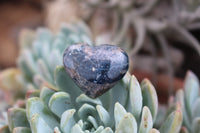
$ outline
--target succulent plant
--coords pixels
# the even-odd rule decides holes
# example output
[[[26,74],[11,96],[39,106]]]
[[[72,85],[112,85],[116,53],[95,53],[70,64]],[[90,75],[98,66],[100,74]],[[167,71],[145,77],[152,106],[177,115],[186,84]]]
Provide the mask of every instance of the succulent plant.
[[[184,133],[199,133],[200,131],[199,126],[200,128],[200,112],[199,108],[200,104],[199,88],[200,90],[199,81],[197,77],[193,72],[189,71],[188,71],[185,79],[184,88],[177,91],[175,98],[173,98],[175,102],[176,101],[180,101],[182,108],[181,107],[183,114],[183,123],[181,131]],[[169,110],[174,108],[174,104],[172,99],[172,101]]]
[[[141,86],[135,77],[127,74],[120,82],[109,91],[100,97],[95,99],[93,99],[85,95],[80,93],[80,91],[71,80],[69,76],[65,71],[63,66],[57,66],[55,73],[56,86],[59,88],[59,91],[52,88],[44,87],[41,90],[39,97],[27,97],[26,108],[12,108],[8,110],[8,126],[3,128],[15,133],[30,132],[36,133],[47,132],[79,133],[100,132],[111,133],[115,131],[117,133],[133,133],[131,132],[140,133],[149,133],[160,132],[152,127],[156,118],[158,107],[157,94],[152,84],[146,79],[142,81]],[[171,113],[159,129],[161,133],[173,133],[179,131],[182,123],[182,114],[179,106],[177,109]],[[71,86],[69,83],[70,80]]]
[[[16,133],[52,133],[88,133],[92,132],[97,133],[110,133],[114,132],[119,133],[174,133],[179,132],[182,122],[182,106],[177,102],[176,107],[168,116],[158,129],[154,129],[153,125],[157,118],[158,106],[158,99],[155,89],[148,79],[144,79],[140,85],[136,78],[127,73],[123,79],[118,82],[115,86],[98,98],[93,99],[83,94],[76,84],[72,81],[71,77],[67,74],[63,65],[62,64],[62,55],[66,47],[73,43],[84,42],[91,44],[91,42],[88,36],[89,32],[86,32],[85,28],[81,22],[77,24],[63,27],[59,33],[55,36],[46,29],[38,30],[37,35],[29,31],[24,32],[21,41],[21,51],[18,63],[22,73],[24,87],[28,88],[26,95],[26,106],[16,107],[10,108],[8,111],[8,125],[3,126],[0,130],[0,132],[7,133],[13,132]]]

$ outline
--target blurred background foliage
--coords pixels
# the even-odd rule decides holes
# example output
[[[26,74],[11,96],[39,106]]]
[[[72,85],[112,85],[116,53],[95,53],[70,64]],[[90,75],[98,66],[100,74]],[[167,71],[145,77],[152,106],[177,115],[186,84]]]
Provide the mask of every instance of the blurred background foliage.
[[[145,77],[147,77],[151,79],[156,87],[162,91],[158,91],[159,97],[166,97],[166,89],[170,93],[175,90],[183,87],[183,79],[186,72],[189,69],[200,76],[200,22],[200,0],[134,0],[54,0],[1,0],[0,3],[0,57],[0,71],[6,68],[16,66],[16,61],[19,51],[19,44],[18,40],[20,31],[25,28],[34,29],[38,27],[45,26],[49,27],[52,31],[56,33],[60,27],[61,23],[66,22],[75,22],[79,20],[84,20],[90,28],[93,36],[93,40],[96,44],[109,43],[118,45],[128,52],[131,62],[131,70],[140,81]]]

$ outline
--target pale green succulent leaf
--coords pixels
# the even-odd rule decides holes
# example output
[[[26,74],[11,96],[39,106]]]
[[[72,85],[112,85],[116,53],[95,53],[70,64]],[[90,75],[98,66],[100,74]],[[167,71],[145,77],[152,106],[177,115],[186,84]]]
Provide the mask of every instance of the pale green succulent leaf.
[[[54,133],[61,133],[60,129],[57,127],[54,128]]]
[[[82,94],[76,98],[76,102],[81,105],[85,103],[87,103],[94,106],[98,105],[102,105],[102,103],[100,99],[98,98],[93,99],[84,94]]]
[[[143,109],[142,113],[141,122],[139,130],[139,133],[147,133],[151,130],[149,129],[152,129],[153,125],[153,120],[151,114],[151,113],[148,107],[144,106]]]
[[[131,109],[129,109],[132,114],[133,114],[137,121],[139,119],[142,109],[143,100],[142,95],[142,94],[139,82],[138,81],[135,76],[132,75],[130,80],[129,87],[129,108]]]
[[[69,75],[68,75],[63,66],[57,66],[55,72],[55,81],[57,86],[61,91],[65,91],[71,96],[71,100],[74,106],[76,107],[75,98],[79,96],[82,92],[79,87],[75,84]]]
[[[193,133],[199,133],[200,131],[200,117],[198,117],[194,119],[192,123],[192,129]]]
[[[32,97],[34,98],[30,98],[27,100],[26,107],[26,112],[28,120],[30,121],[35,114],[38,114],[45,123],[47,123],[47,124],[53,131],[54,127],[58,127],[59,125],[58,121],[57,120],[54,115],[40,99],[36,97]]]
[[[54,93],[51,97],[49,101],[49,104],[48,104],[51,111],[60,118],[64,111],[65,111],[72,108],[73,107],[71,103],[71,99],[69,94],[65,92],[58,92]]]
[[[56,91],[47,87],[43,87],[41,90],[40,95],[40,99],[45,103],[43,104],[48,105],[49,101],[51,97],[55,92]]]
[[[142,93],[143,99],[143,106],[147,106],[150,110],[152,115],[153,121],[155,121],[157,115],[158,109],[158,99],[156,91],[154,87],[148,79],[144,79],[141,84]]]
[[[115,128],[118,127],[118,123],[119,124],[121,120],[127,112],[126,111],[123,106],[119,103],[117,103],[119,102],[115,103],[114,113],[115,123]]]
[[[195,101],[192,111],[192,118],[194,119],[198,117],[200,117],[200,98],[199,98]]]
[[[121,120],[116,128],[116,129],[115,133],[137,133],[137,123],[134,117],[131,113],[126,113]]]
[[[33,115],[30,121],[31,129],[32,133],[53,133],[53,131],[46,122],[42,119],[38,113],[37,113]]]
[[[62,114],[61,118],[60,125],[61,130],[65,133],[70,133],[73,126],[75,125],[74,114],[76,112],[75,109],[70,109],[66,111]]]
[[[81,128],[78,124],[75,124],[72,128],[71,133],[84,133]]]
[[[179,89],[176,93],[176,101],[180,103],[181,104],[181,108],[183,115],[183,125],[188,126],[186,127],[192,128],[190,127],[191,123],[190,121],[191,121],[188,115],[188,113],[185,106],[184,97],[184,91],[181,89]]]
[[[99,126],[95,132],[93,133],[101,133],[104,129],[104,127],[103,126]]]
[[[26,114],[26,113],[25,109],[17,108],[10,108],[8,111],[8,122],[10,131],[13,132],[13,129],[16,127],[30,127],[30,126],[27,119]]]
[[[190,71],[188,71],[185,81],[184,88],[185,100],[186,108],[188,112],[189,118],[193,117],[192,116],[192,111],[194,104],[197,99],[199,95],[199,83],[198,79],[195,74]]]
[[[112,120],[109,114],[101,105],[97,105],[96,108],[97,111],[101,121],[102,121],[105,127],[112,127],[113,123],[112,125]]]
[[[13,133],[31,133],[31,132],[30,128],[24,127],[17,127],[13,129]]]
[[[97,112],[94,106],[87,104],[83,104],[78,111],[78,115],[81,119],[85,120],[89,117],[87,116],[93,116],[95,119],[98,115],[97,116]]]
[[[92,124],[95,129],[99,128],[98,127],[98,124],[96,119],[92,116],[88,116],[88,119],[87,120]]]
[[[161,126],[159,130],[161,133],[178,133],[180,130],[182,123],[182,113],[180,108],[177,108],[177,110],[171,113],[164,122]]]
[[[81,119],[76,123],[82,128],[83,128],[83,120]]]
[[[152,129],[147,133],[160,133],[158,130],[153,128],[154,129]]]
[[[101,133],[113,133],[112,129],[110,127],[106,127]]]

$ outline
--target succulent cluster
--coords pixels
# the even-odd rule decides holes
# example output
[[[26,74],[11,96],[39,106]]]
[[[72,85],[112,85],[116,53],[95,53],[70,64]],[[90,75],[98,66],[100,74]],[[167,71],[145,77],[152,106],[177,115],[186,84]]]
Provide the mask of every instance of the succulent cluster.
[[[21,48],[18,64],[21,71],[22,72],[17,74],[19,78],[13,79],[17,83],[21,83],[23,90],[26,90],[26,96],[24,102],[8,110],[8,124],[0,128],[0,132],[5,133],[45,133],[43,132],[54,133],[112,133],[112,132],[121,133],[179,133],[180,130],[186,132],[186,128],[181,129],[183,120],[183,125],[187,127],[189,131],[193,131],[195,129],[194,133],[198,130],[198,111],[199,81],[191,72],[186,79],[184,94],[182,91],[178,92],[176,97],[165,118],[161,123],[157,124],[158,120],[159,110],[157,94],[155,89],[148,79],[144,79],[140,84],[135,77],[127,73],[123,79],[118,82],[115,86],[98,98],[93,99],[85,95],[72,80],[70,76],[66,72],[62,62],[64,49],[71,44],[83,42],[91,44],[90,33],[85,25],[80,22],[69,26],[65,25],[63,26],[58,34],[54,35],[47,29],[39,29],[36,33],[28,31],[23,32],[20,40]],[[191,121],[195,121],[192,124],[192,130],[191,127]],[[182,94],[186,95],[184,99]]]
[[[195,74],[190,71],[189,70],[186,76],[183,91],[182,89],[178,90],[175,97],[173,98],[172,99],[170,103],[169,110],[173,110],[174,106],[174,101],[179,101],[182,107],[181,108],[181,109],[183,113],[183,123],[181,131],[181,133],[199,133],[200,131],[200,113],[199,106],[200,108],[199,93],[200,86],[199,85],[199,81]]]
[[[4,126],[1,130],[10,132],[19,133],[28,132],[39,133],[46,132],[51,133],[55,132],[72,133],[87,133],[91,132],[100,133],[111,133],[115,131],[117,133],[125,133],[140,132],[149,133],[160,132],[153,128],[153,124],[156,119],[158,108],[158,103],[156,91],[152,84],[146,79],[142,81],[141,86],[135,77],[128,74],[113,88],[102,96],[96,99],[92,99],[85,95],[80,93],[80,91],[71,80],[69,76],[65,71],[64,66],[58,66],[55,71],[55,79],[56,85],[59,89],[59,91],[53,88],[43,87],[42,88],[38,96],[29,94],[26,98],[26,108],[10,108],[8,111],[8,126]],[[168,133],[177,132],[180,130],[182,122],[182,113],[180,107],[177,107],[177,109],[171,113],[159,129],[161,133]]]

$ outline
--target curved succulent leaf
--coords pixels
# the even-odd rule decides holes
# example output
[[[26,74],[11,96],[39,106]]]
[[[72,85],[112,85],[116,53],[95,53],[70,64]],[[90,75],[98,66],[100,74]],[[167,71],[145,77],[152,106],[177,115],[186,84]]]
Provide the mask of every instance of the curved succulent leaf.
[[[53,133],[53,131],[46,122],[42,119],[38,113],[34,114],[31,118],[30,122],[31,128],[32,133],[46,133],[44,132],[49,133]]]
[[[101,105],[97,105],[96,108],[101,121],[102,121],[105,127],[112,127],[112,119],[111,119],[109,114]]]
[[[182,112],[180,108],[181,107],[177,107],[176,111],[172,112],[167,118],[160,128],[159,131],[162,133],[178,133],[180,130],[182,123]],[[179,106],[178,104],[177,106]]]
[[[127,112],[126,111],[123,106],[119,103],[117,102],[115,105],[114,112],[115,124],[115,128],[118,127],[119,124],[121,120]]]
[[[30,127],[30,126],[27,119],[26,114],[26,113],[25,109],[17,108],[10,108],[8,111],[8,118],[9,128],[12,133],[14,131],[12,130],[16,127]]]
[[[27,117],[29,121],[36,122],[31,118],[36,114],[37,114],[39,115],[34,117],[40,121],[42,118],[43,122],[44,120],[45,122],[53,131],[54,127],[55,127],[59,126],[59,122],[57,120],[54,116],[52,112],[49,110],[47,106],[43,104],[43,103],[39,98],[35,97],[31,98],[30,97],[27,101],[26,107],[26,111]],[[40,120],[40,116],[41,118]]]
[[[130,82],[129,85],[129,98],[130,104],[129,102],[130,106],[129,104],[130,108],[130,111],[134,116],[136,119],[137,120],[139,119],[142,109],[142,103],[143,105],[142,101],[143,102],[141,90],[140,85],[136,78],[134,77],[136,76],[131,76]]]
[[[142,93],[143,99],[143,105],[148,107],[150,110],[152,114],[153,121],[155,121],[158,110],[158,101],[157,94],[155,89],[151,83],[148,79],[144,79],[141,84]]]
[[[194,104],[197,99],[199,95],[199,83],[198,79],[195,74],[190,71],[188,71],[185,81],[184,92],[185,96],[185,100],[186,108],[188,112],[189,117],[191,118],[192,116],[192,111]]]
[[[69,94],[65,92],[58,92],[54,93],[51,97],[49,101],[49,105],[48,103],[50,109],[53,113],[59,117],[61,117],[62,113],[67,110],[72,108],[73,107],[71,103],[71,99]]]
[[[114,132],[119,133],[137,133],[137,123],[134,117],[131,113],[126,113],[121,120],[116,128],[116,131]]]
[[[60,123],[61,125],[60,124],[61,130],[65,133],[70,133],[72,128],[75,124],[75,121],[73,115],[74,117],[75,109],[70,109],[66,111],[62,114]]]
[[[150,110],[149,111],[148,107],[144,106],[143,108],[141,122],[139,130],[139,133],[148,133],[153,126],[153,121]]]

